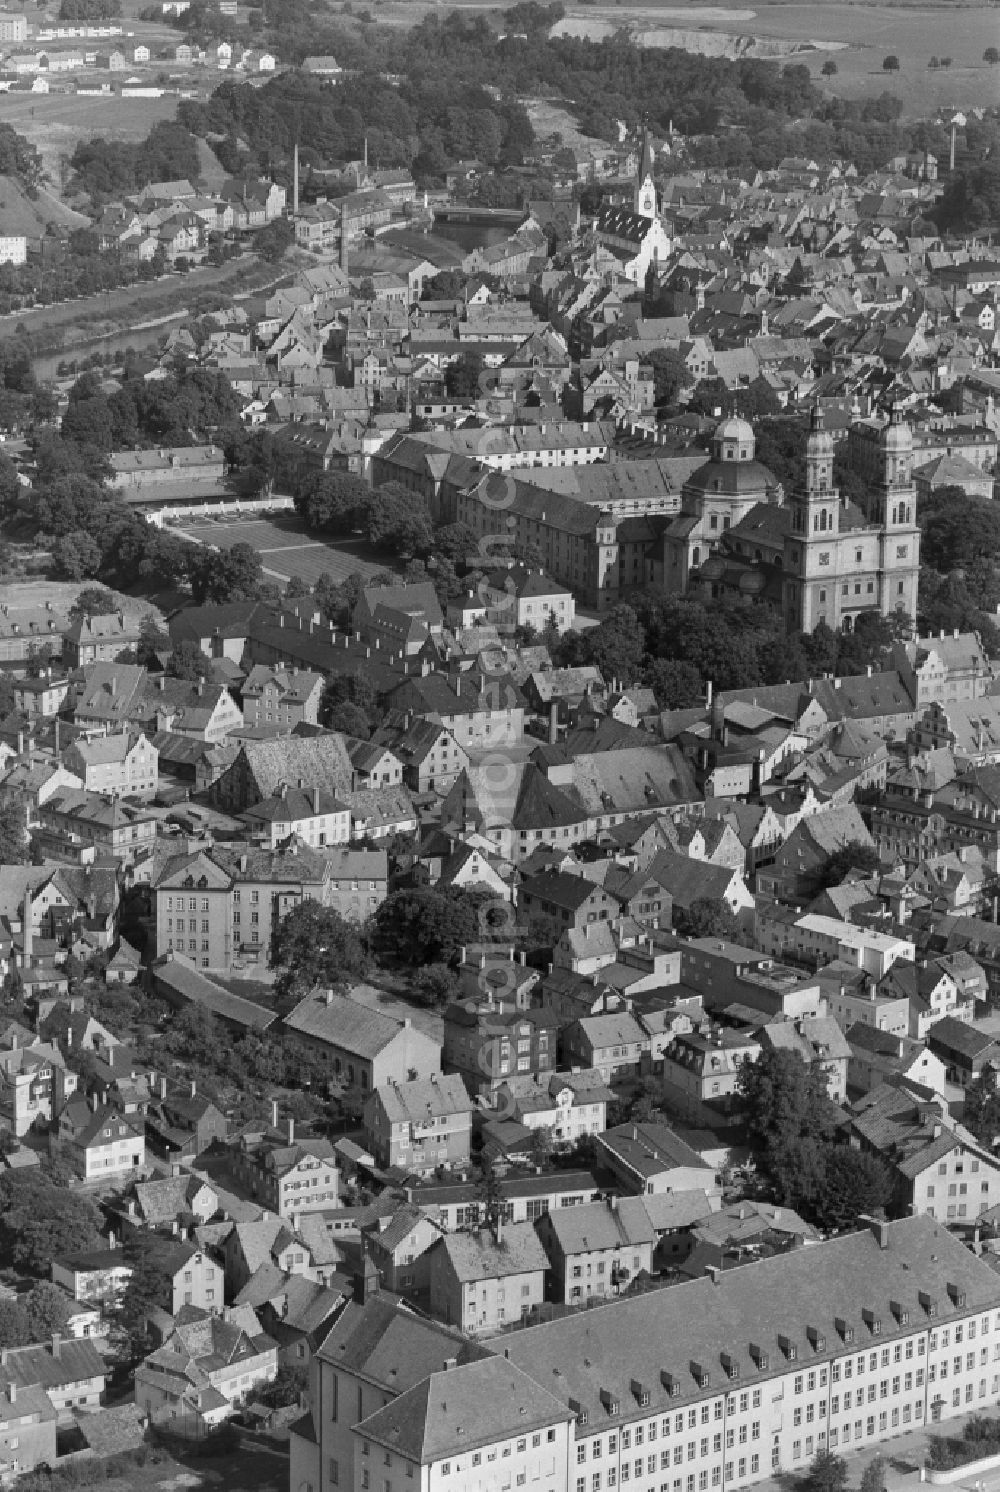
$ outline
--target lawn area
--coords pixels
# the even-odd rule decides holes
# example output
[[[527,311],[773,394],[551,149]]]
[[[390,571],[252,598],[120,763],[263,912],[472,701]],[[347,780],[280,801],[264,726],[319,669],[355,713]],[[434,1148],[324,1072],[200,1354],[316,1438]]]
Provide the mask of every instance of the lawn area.
[[[238,543],[247,543],[259,552],[266,574],[287,580],[296,575],[311,586],[325,573],[330,573],[338,583],[357,571],[366,578],[381,570],[394,568],[391,562],[373,552],[361,538],[346,540],[336,545],[316,538],[296,515],[283,516],[267,519],[250,519],[238,522],[196,521],[177,528],[175,532],[201,543],[227,549]]]
[[[125,1475],[100,1483],[106,1492],[288,1492],[289,1466],[287,1457],[254,1447],[225,1456],[206,1458],[186,1455],[182,1461],[169,1454],[157,1466],[150,1463]]]
[[[136,141],[143,139],[156,122],[175,118],[178,101],[177,95],[154,98],[125,98],[113,95],[103,97],[56,93],[41,95],[20,92],[0,94],[0,120],[28,138],[40,152],[47,172],[57,188],[62,176],[61,158],[69,159],[80,142],[101,134],[106,138]]]

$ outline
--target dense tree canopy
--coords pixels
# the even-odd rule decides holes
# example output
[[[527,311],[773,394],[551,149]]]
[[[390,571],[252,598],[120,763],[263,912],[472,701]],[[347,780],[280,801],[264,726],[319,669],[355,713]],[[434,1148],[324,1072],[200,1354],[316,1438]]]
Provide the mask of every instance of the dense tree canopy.
[[[337,989],[352,977],[362,977],[369,971],[370,961],[366,944],[356,925],[347,921],[335,910],[310,899],[305,899],[284,916],[275,926],[270,953],[271,966],[279,971],[275,989],[283,999],[299,998],[317,985]]]
[[[9,1172],[0,1178],[0,1265],[17,1269],[44,1278],[49,1277],[51,1260],[55,1255],[100,1246],[100,1214],[90,1198],[55,1185],[42,1174],[30,1172]]]

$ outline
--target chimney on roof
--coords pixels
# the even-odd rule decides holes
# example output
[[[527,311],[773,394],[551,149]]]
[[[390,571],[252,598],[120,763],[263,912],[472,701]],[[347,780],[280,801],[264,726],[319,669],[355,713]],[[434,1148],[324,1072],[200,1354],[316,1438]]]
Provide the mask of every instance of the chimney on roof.
[[[279,1104],[277,1099],[271,1101],[271,1124],[273,1128],[277,1128],[279,1121]]]
[[[287,1142],[290,1146],[294,1144],[295,1134],[295,1122],[293,1116],[288,1116],[286,1122]]]
[[[197,1090],[196,1081],[192,1079],[190,1083],[190,1098],[195,1098]]]
[[[53,1332],[51,1336],[51,1350],[53,1358],[58,1359],[61,1357],[61,1334],[58,1332]]]

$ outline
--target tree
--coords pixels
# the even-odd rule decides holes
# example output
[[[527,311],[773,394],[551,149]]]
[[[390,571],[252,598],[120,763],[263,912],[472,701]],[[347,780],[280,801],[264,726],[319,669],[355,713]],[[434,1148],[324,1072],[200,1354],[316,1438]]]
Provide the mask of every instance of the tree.
[[[188,639],[180,642],[174,647],[167,661],[166,672],[176,679],[196,681],[207,676],[209,669],[209,660],[195,641]]]
[[[817,893],[828,887],[840,885],[851,871],[860,871],[866,875],[875,871],[881,866],[878,851],[874,845],[852,840],[830,855],[820,870],[815,888]]]
[[[148,1319],[151,1312],[164,1306],[164,1274],[159,1262],[164,1243],[156,1235],[137,1230],[126,1234],[122,1254],[131,1272],[119,1299],[107,1303],[107,1313],[125,1337],[129,1356],[135,1362],[148,1350],[150,1333]]]
[[[265,262],[276,263],[283,259],[287,251],[295,241],[295,227],[289,220],[279,217],[266,224],[255,232],[253,242],[255,251]]]
[[[820,1449],[802,1479],[803,1492],[846,1492],[848,1477],[848,1467],[845,1459],[825,1449]]]
[[[285,1362],[280,1365],[275,1379],[254,1388],[253,1395],[255,1401],[269,1408],[279,1408],[297,1405],[308,1387],[308,1369],[303,1365]]]
[[[32,1339],[25,1306],[17,1299],[2,1299],[0,1303],[0,1347],[13,1348],[27,1345]]]
[[[1000,1136],[1000,1092],[997,1085],[995,1070],[988,1065],[965,1091],[963,1118],[964,1125],[984,1144],[992,1150],[995,1136]]]
[[[364,709],[347,698],[331,704],[329,708],[321,711],[323,724],[329,729],[362,740],[368,740],[372,733],[372,725]]]
[[[28,862],[30,848],[25,807],[20,803],[12,800],[0,805],[0,865],[24,864]]]
[[[649,353],[644,355],[644,361],[650,365],[653,371],[654,385],[654,402],[658,407],[676,404],[679,392],[692,381],[690,372],[680,354],[668,348],[655,348]]]
[[[995,46],[991,46],[986,48],[983,55],[983,59],[988,65],[992,66],[1000,64],[1000,50]]]
[[[419,966],[443,962],[454,965],[457,961],[459,949],[481,937],[474,899],[460,891],[443,892],[430,888],[395,891],[378,907],[373,919],[373,930],[378,943],[384,951],[406,963]]]
[[[445,386],[449,397],[456,400],[471,401],[479,398],[482,390],[485,361],[480,352],[464,351],[445,369]]]
[[[885,1484],[886,1468],[885,1463],[881,1455],[876,1454],[865,1468],[861,1478],[859,1492],[885,1492]]]
[[[677,930],[681,936],[689,938],[720,938],[737,943],[744,942],[746,934],[737,916],[723,903],[711,898],[698,898],[693,901],[689,908],[679,911],[676,921]]]
[[[199,550],[192,568],[191,580],[193,596],[197,604],[224,604],[231,601],[256,598],[259,591],[263,576],[262,563],[259,553],[248,544],[242,542],[223,552],[204,549]]]
[[[812,1202],[812,1209],[816,1222],[825,1230],[849,1229],[857,1226],[859,1217],[885,1213],[893,1194],[893,1178],[888,1168],[877,1156],[867,1155],[842,1144],[825,1149],[822,1167]]]
[[[838,74],[838,65],[831,57],[824,61],[821,72],[824,77],[832,77]]]
[[[665,710],[692,707],[702,703],[703,691],[701,677],[697,668],[690,663],[659,658],[650,661],[644,672],[643,681],[654,692],[658,707]]]
[[[532,1129],[532,1133],[529,1148],[532,1164],[543,1169],[549,1164],[554,1147],[553,1132],[551,1127],[543,1125]]]
[[[69,612],[71,618],[88,617],[113,614],[120,609],[120,602],[111,591],[103,587],[88,587],[80,591]]]
[[[274,929],[270,954],[270,966],[280,971],[275,984],[276,992],[281,1000],[297,1000],[316,985],[339,990],[350,977],[363,977],[369,972],[370,962],[365,943],[358,929],[333,909],[308,898],[300,902],[278,922]]]
[[[771,1158],[794,1141],[804,1139],[825,1139],[828,1134],[832,1117],[827,1091],[828,1077],[819,1067],[805,1063],[792,1051],[765,1049],[755,1063],[742,1063],[737,1079],[737,1087],[751,1137]]]
[[[900,66],[899,58],[894,54],[889,54],[883,59],[882,66],[883,71],[888,72],[894,72],[899,70]]]
[[[88,532],[78,531],[63,536],[56,543],[54,553],[57,567],[60,574],[68,580],[78,580],[96,577],[100,573],[103,558],[100,546]]]
[[[640,675],[646,652],[645,632],[634,609],[630,606],[622,604],[615,607],[605,616],[597,627],[589,630],[585,635],[585,647],[590,659],[600,670],[606,681],[617,680],[623,686],[633,683]]]
[[[49,1277],[51,1257],[67,1252],[100,1247],[100,1216],[92,1199],[53,1185],[45,1176],[21,1172],[0,1176],[0,1263],[40,1277]]]
[[[495,1231],[505,1212],[505,1203],[500,1189],[499,1178],[491,1160],[485,1160],[475,1184],[474,1195],[474,1204],[477,1210],[477,1219],[479,1226],[490,1228]]]
[[[413,978],[411,987],[414,994],[423,1004],[431,1008],[442,1008],[456,998],[460,990],[460,982],[456,973],[446,962],[435,962],[418,970]]]
[[[25,1300],[25,1307],[31,1341],[48,1340],[54,1333],[63,1331],[69,1319],[69,1304],[65,1293],[57,1286],[48,1281],[41,1281],[32,1287]]]
[[[434,548],[434,538],[432,521],[425,502],[399,483],[389,482],[372,492],[367,515],[367,529],[369,541],[378,549],[405,557],[416,555],[427,556]]]

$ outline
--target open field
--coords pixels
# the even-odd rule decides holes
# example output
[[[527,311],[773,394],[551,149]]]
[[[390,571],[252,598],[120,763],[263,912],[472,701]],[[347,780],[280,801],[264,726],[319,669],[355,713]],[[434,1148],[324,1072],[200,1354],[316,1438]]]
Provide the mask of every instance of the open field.
[[[62,182],[62,161],[72,156],[79,142],[100,135],[110,139],[141,140],[157,122],[175,118],[178,97],[149,98],[93,97],[64,94],[35,95],[28,93],[0,94],[0,123],[7,124],[28,138],[40,152],[47,172],[56,190]]]
[[[681,31],[696,50],[698,32],[715,51],[719,34],[728,36],[745,56],[745,42],[755,37],[762,53],[775,41],[794,47],[816,47],[816,51],[792,54],[792,60],[806,63],[818,78],[823,61],[832,53],[839,69],[830,91],[853,99],[889,91],[903,99],[907,114],[915,117],[949,107],[985,105],[1000,103],[1000,72],[981,61],[986,47],[1000,43],[1000,11],[990,5],[861,5],[838,0],[820,5],[791,0],[787,3],[757,3],[752,10],[680,5],[671,0],[667,4],[617,5],[611,15],[570,6],[559,29],[600,38],[624,23],[638,42],[650,45],[672,45],[672,34]],[[899,56],[902,71],[892,76],[882,73],[881,59],[890,52]],[[932,55],[953,57],[952,68],[929,72],[927,64]]]
[[[296,575],[311,586],[326,572],[340,583],[353,573],[359,573],[366,577],[394,566],[375,554],[365,542],[359,539],[344,540],[336,546],[316,538],[296,515],[271,518],[222,523],[200,520],[179,526],[173,531],[202,543],[228,549],[239,543],[248,543],[260,553],[265,571],[269,576],[287,580]]]
[[[20,581],[4,581],[0,586],[3,602],[11,611],[22,608],[51,605],[56,612],[67,612],[82,590],[93,587],[96,583],[92,581],[51,581],[39,579]],[[157,621],[163,620],[155,605],[143,597],[133,597],[117,591],[112,591],[126,615],[139,619],[151,613]]]
[[[818,82],[823,61],[832,53],[839,67],[830,92],[846,98],[866,98],[890,90],[903,100],[905,117],[925,117],[943,109],[1000,104],[1000,69],[982,63],[985,48],[1000,45],[1000,10],[992,4],[935,4],[885,0],[872,6],[857,0],[826,0],[822,5],[803,0],[735,0],[729,4],[686,4],[671,0],[593,5],[568,0],[566,14],[557,30],[600,39],[625,26],[640,45],[681,45],[719,55],[747,56],[788,53],[785,59],[807,64]],[[385,0],[379,9],[380,23],[410,26],[434,8],[430,0]],[[500,8],[502,0],[454,0],[456,9]],[[900,57],[901,72],[887,76],[881,70],[882,58],[890,52]],[[930,72],[926,66],[931,56],[954,58],[952,68]]]

